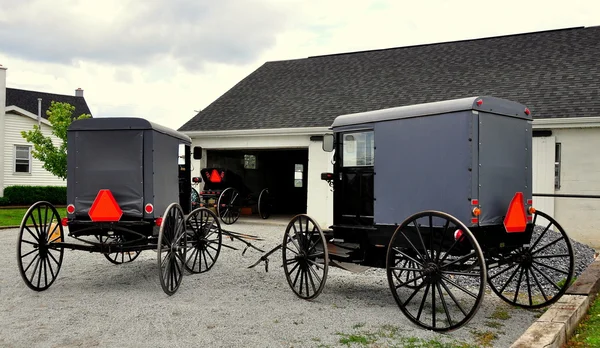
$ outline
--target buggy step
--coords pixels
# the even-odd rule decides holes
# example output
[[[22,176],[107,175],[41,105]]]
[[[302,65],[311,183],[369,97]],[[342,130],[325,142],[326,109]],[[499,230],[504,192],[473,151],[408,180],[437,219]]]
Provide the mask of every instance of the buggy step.
[[[328,254],[340,257],[347,258],[351,256],[351,254],[360,248],[360,245],[355,243],[336,243],[329,242],[327,245]]]
[[[372,267],[363,266],[355,263],[344,262],[331,260],[330,259],[329,264],[333,267],[335,267],[343,269],[349,271],[353,273],[361,273]]]

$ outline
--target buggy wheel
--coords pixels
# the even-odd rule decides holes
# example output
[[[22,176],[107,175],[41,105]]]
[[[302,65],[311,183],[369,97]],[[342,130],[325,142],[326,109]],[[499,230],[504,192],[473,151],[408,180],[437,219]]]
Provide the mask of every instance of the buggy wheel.
[[[127,252],[123,252],[103,253],[104,257],[109,261],[114,264],[119,264],[128,263],[134,261],[139,255],[142,251],[129,251]],[[115,236],[104,236],[100,235],[96,238],[103,244],[109,244],[120,245],[125,242],[121,235]]]
[[[185,221],[182,208],[176,203],[171,203],[165,211],[159,232],[157,255],[159,270],[159,278],[164,292],[169,295],[174,294],[177,290],[181,283],[185,261],[186,240]]]
[[[223,223],[227,224],[231,224],[235,223],[238,219],[240,215],[241,197],[238,190],[232,187],[227,187],[221,194],[218,199],[217,204],[217,212]]]
[[[535,211],[533,218],[533,231],[530,244],[524,246],[504,255],[490,259],[488,267],[488,281],[491,288],[498,296],[511,305],[526,308],[539,308],[547,306],[555,302],[564,294],[571,284],[574,272],[574,255],[570,239],[562,227],[551,217],[540,211]],[[545,220],[539,227],[535,224],[540,220]]]
[[[401,311],[415,324],[434,331],[451,331],[469,322],[477,311],[483,299],[486,282],[486,267],[481,249],[470,230],[461,222],[451,215],[436,211],[423,211],[409,217],[397,228],[392,237],[387,252],[387,277],[392,294]]]
[[[303,213],[294,217],[289,223],[285,231],[282,248],[282,257],[284,270],[288,284],[296,295],[301,298],[308,300],[316,298],[322,291],[326,282],[328,267],[328,254],[326,240],[322,231],[318,224],[311,218]]]
[[[199,208],[192,211],[188,216],[186,220],[187,245],[186,250],[187,255],[185,264],[185,268],[192,273],[202,273],[211,269],[216,262],[220,253],[222,241],[222,233],[219,221],[217,215],[207,208]]]
[[[54,244],[64,242],[64,232],[58,212],[50,203],[42,201],[34,204],[27,211],[21,223],[18,239],[17,248],[17,261],[20,273],[27,286],[33,290],[38,291],[42,291],[48,288],[55,281],[61,268],[64,251],[62,247]]]
[[[258,200],[258,210],[259,214],[262,219],[267,219],[270,217],[273,205],[272,200],[272,198],[267,187],[260,192]]]

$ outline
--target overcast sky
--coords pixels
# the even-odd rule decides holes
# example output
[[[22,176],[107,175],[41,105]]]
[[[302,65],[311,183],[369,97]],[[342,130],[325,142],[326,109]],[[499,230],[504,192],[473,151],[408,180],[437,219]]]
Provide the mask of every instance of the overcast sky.
[[[542,1],[538,0],[502,1],[422,0],[418,1],[394,0],[351,1],[345,0],[139,0],[0,0],[0,64],[7,68],[7,86],[17,88],[72,95],[77,87],[83,88],[86,100],[94,116],[137,116],[176,129],[266,61],[303,58],[315,55],[403,46],[581,26],[600,26],[600,0]]]

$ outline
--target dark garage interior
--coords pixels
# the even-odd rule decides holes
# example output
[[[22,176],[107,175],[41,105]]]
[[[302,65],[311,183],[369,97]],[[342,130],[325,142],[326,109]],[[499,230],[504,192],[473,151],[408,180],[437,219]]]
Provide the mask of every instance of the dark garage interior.
[[[215,167],[228,169],[239,175],[252,193],[258,195],[263,188],[267,188],[275,200],[273,214],[295,214],[306,213],[307,207],[307,181],[308,149],[279,149],[259,150],[245,149],[243,150],[207,150],[207,167]]]

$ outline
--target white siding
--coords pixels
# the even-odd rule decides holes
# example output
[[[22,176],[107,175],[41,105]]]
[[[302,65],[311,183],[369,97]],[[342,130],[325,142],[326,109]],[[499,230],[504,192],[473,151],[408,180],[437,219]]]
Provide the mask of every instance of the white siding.
[[[555,177],[554,173],[555,161],[555,136],[547,137],[534,137],[533,140],[532,166],[533,182],[532,188],[534,193],[541,193],[554,194],[554,189]],[[555,198],[551,197],[532,197],[533,201],[533,206],[543,212],[551,216],[555,216],[555,208],[554,206]],[[544,221],[535,221],[541,225]]]
[[[579,194],[600,195],[600,128],[583,128],[581,129],[561,129],[553,130],[557,143],[561,143],[561,188],[555,192],[559,194]],[[600,248],[600,199],[566,198],[555,198],[555,219],[560,223],[571,238],[596,248]]]
[[[66,186],[66,181],[55,176],[48,172],[42,167],[43,163],[32,157],[31,169],[31,173],[15,173],[14,169],[15,155],[14,151],[15,145],[32,145],[25,140],[21,135],[21,131],[32,130],[37,121],[29,117],[7,113],[6,116],[6,121],[4,133],[5,136],[3,149],[5,162],[3,170],[4,178],[4,187],[16,185],[53,186]],[[56,147],[60,144],[60,140],[52,135],[50,126],[42,124],[42,133],[46,136],[51,136]]]

